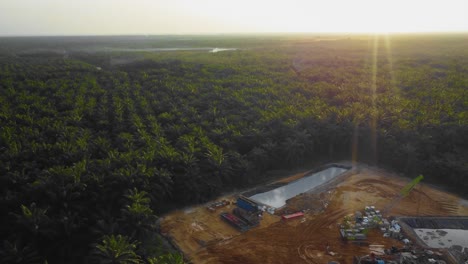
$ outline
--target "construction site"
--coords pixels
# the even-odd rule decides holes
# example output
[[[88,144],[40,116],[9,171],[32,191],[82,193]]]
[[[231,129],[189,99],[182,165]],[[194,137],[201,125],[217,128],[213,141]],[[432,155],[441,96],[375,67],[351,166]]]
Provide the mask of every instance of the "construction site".
[[[425,183],[422,175],[412,179],[406,178],[378,168],[355,164],[330,164],[297,174],[290,175],[265,185],[222,197],[209,203],[169,213],[160,219],[161,233],[179,250],[189,263],[335,263],[345,264],[358,263],[455,263],[468,263],[468,201]]]

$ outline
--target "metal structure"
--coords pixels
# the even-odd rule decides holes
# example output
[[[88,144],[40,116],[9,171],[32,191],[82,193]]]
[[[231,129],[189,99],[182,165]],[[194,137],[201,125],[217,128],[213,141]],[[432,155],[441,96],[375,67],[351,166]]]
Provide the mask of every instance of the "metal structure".
[[[420,175],[414,179],[409,183],[401,190],[399,195],[395,198],[394,198],[392,202],[387,205],[382,211],[382,214],[385,216],[389,213],[391,209],[401,202],[402,199],[409,195],[409,194],[414,188],[418,183],[424,179],[423,175]]]
[[[225,212],[220,214],[221,219],[223,220],[235,228],[242,232],[246,231],[250,229],[250,226],[245,222],[234,215]]]
[[[258,206],[256,203],[247,198],[243,196],[241,196],[237,199],[236,204],[238,207],[250,212],[255,213],[256,213],[259,211]]]

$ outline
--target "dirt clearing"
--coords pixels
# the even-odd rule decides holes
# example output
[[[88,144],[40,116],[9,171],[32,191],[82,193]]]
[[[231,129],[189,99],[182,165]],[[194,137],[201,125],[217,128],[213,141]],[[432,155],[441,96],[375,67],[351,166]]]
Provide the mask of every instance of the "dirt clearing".
[[[265,213],[260,226],[243,233],[241,233],[219,219],[219,213],[232,211],[235,205],[229,205],[211,212],[204,206],[193,207],[189,210],[172,212],[164,217],[161,222],[161,229],[192,263],[327,263],[334,260],[340,263],[352,263],[353,256],[370,254],[369,246],[361,246],[341,240],[338,225],[346,215],[351,214],[369,205],[384,209],[410,180],[395,176],[379,169],[360,167],[351,170],[343,176],[311,193],[300,195],[288,201],[288,206],[284,210],[293,210],[301,209],[306,211],[305,217],[284,222],[280,220],[280,216]],[[434,215],[443,216],[468,215],[468,206],[459,197],[430,187],[422,182],[413,191],[390,211],[389,215],[424,216]],[[371,230],[366,241],[370,245],[383,245],[387,248],[393,245],[402,246],[401,242],[390,238],[384,238],[379,230]],[[327,253],[327,244],[330,251],[337,253],[333,256]],[[235,196],[220,198],[234,201]]]

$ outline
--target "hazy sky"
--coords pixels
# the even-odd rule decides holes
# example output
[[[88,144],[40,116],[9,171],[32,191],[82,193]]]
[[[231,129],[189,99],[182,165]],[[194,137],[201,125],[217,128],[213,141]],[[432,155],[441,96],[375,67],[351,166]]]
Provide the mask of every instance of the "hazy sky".
[[[304,0],[163,0],[0,0],[0,35],[74,35],[129,34],[169,34],[202,33],[285,32],[417,32],[468,31],[468,0]]]

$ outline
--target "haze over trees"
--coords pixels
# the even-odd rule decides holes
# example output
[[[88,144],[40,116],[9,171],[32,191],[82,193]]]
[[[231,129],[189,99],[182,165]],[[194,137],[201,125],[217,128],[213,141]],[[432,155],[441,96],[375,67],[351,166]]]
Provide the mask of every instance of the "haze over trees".
[[[346,159],[384,166],[409,176],[424,174],[426,179],[462,193],[468,188],[468,62],[467,35],[395,35],[387,42],[385,37],[351,36],[334,36],[332,41],[315,36],[285,35],[255,37],[249,36],[193,37],[189,40],[180,40],[175,37],[15,38],[0,38],[0,207],[3,216],[0,220],[0,263],[182,263],[178,254],[166,254],[157,236],[157,216],[171,209],[206,201],[222,193],[268,180],[272,171],[294,169],[316,163]],[[143,49],[164,47],[230,47],[238,50],[213,53],[204,50],[152,52]]]

